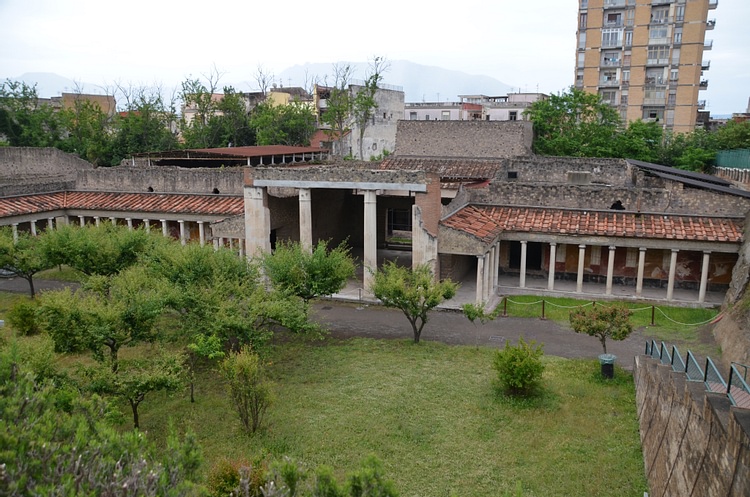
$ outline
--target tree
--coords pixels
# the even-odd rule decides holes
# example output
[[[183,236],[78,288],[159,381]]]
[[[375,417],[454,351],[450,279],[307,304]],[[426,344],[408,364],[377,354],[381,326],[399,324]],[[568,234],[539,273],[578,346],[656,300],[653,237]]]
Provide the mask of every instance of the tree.
[[[286,105],[276,105],[271,101],[263,101],[255,107],[250,118],[250,124],[256,136],[258,145],[272,145],[277,144],[295,146],[309,146],[310,140],[316,129],[316,121],[314,112],[309,106],[302,102],[295,100]]]
[[[206,335],[202,333],[196,333],[191,342],[187,345],[188,353],[187,359],[189,368],[188,369],[190,389],[190,399],[191,403],[195,403],[194,389],[198,359],[203,358],[210,360],[224,358],[223,345],[219,337],[215,335]]]
[[[428,319],[428,312],[438,305],[444,300],[453,298],[459,285],[449,280],[436,281],[428,265],[422,265],[415,269],[400,266],[392,261],[387,261],[375,274],[371,290],[375,296],[387,307],[400,309],[404,313],[412,327],[415,343],[418,343],[423,329]]]
[[[19,147],[58,147],[63,139],[64,128],[59,115],[50,104],[42,101],[37,95],[36,85],[30,86],[23,82],[7,79],[0,86],[0,136],[4,136],[10,146]]]
[[[328,125],[330,129],[326,131],[331,140],[337,142],[337,147],[336,151],[340,156],[344,156],[343,140],[344,136],[349,130],[349,123],[352,111],[352,98],[349,87],[349,81],[352,74],[352,70],[349,64],[343,65],[334,65],[334,79],[333,86],[326,88],[325,94],[326,106],[325,111],[322,111],[320,117],[322,122]]]
[[[652,163],[658,163],[660,159],[660,149],[662,145],[663,135],[663,128],[658,122],[645,122],[640,119],[629,123],[626,129],[618,133],[616,137],[616,142],[614,146],[615,155],[622,158],[639,160]]]
[[[36,237],[24,232],[18,233],[16,241],[9,227],[3,227],[0,231],[0,268],[13,273],[27,281],[29,285],[29,291],[31,298],[35,298],[35,291],[33,278],[39,272],[54,267],[44,255],[41,249],[41,243],[42,237],[46,236],[46,232]]]
[[[533,393],[538,386],[544,370],[544,365],[541,360],[543,354],[542,345],[537,345],[535,341],[525,342],[521,336],[517,345],[512,347],[507,340],[504,349],[496,352],[493,365],[498,375],[498,379],[503,390],[511,394],[524,396]]]
[[[537,154],[582,157],[616,157],[613,147],[620,122],[620,117],[616,110],[602,101],[600,96],[572,87],[567,92],[551,96],[546,100],[537,100],[525,112],[529,119],[533,124],[535,133],[534,150]]]
[[[607,354],[606,342],[607,338],[618,341],[623,340],[629,336],[632,331],[632,326],[629,319],[630,313],[629,309],[622,305],[616,305],[608,306],[601,305],[589,307],[580,307],[570,313],[570,323],[573,330],[577,333],[584,333],[598,338],[603,346],[604,354]]]
[[[263,258],[263,266],[266,274],[274,286],[285,293],[297,296],[307,305],[309,301],[320,296],[333,294],[341,290],[349,279],[353,277],[355,272],[355,265],[349,249],[344,242],[329,251],[327,241],[321,240],[311,251],[306,249],[299,242],[283,243],[278,244],[274,252],[265,254]]]
[[[728,150],[742,148],[750,148],[750,121],[739,122],[731,120],[721,127],[715,132],[717,149],[720,150]]]
[[[365,160],[363,146],[364,135],[378,107],[375,97],[384,73],[388,69],[389,65],[384,57],[375,56],[370,64],[370,74],[365,78],[364,86],[358,87],[352,98],[351,109],[352,117],[358,131],[359,147],[359,160]]]
[[[113,141],[114,117],[108,112],[101,108],[99,104],[76,96],[72,107],[59,111],[62,122],[67,132],[67,136],[60,146],[64,151],[73,153],[97,166],[108,166],[118,162],[121,158],[114,159]]]
[[[244,347],[237,353],[232,353],[222,362],[221,371],[227,383],[227,388],[235,408],[246,431],[250,433],[255,433],[262,423],[264,415],[272,401],[271,387],[266,378],[264,367],[258,355],[252,352],[249,347]]]

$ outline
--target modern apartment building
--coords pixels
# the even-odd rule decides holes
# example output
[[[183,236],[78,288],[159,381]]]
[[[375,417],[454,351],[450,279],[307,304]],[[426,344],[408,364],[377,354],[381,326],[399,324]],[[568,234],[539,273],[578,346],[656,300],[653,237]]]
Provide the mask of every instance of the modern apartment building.
[[[498,121],[514,121],[526,119],[524,112],[532,103],[538,100],[546,100],[548,95],[540,93],[522,93],[518,92],[500,96],[472,95],[459,95],[459,102],[418,102],[405,104],[405,119],[412,120],[475,120]]]
[[[704,59],[704,52],[711,49],[712,40],[706,40],[706,31],[714,30],[715,20],[709,19],[709,11],[717,7],[719,0],[579,0],[579,21],[577,34],[576,87],[602,96],[602,99],[618,109],[623,119],[629,122],[638,119],[663,123],[664,127],[679,132],[689,132],[695,128],[699,114],[706,106],[700,92],[708,88],[708,79],[704,76],[711,63]]]

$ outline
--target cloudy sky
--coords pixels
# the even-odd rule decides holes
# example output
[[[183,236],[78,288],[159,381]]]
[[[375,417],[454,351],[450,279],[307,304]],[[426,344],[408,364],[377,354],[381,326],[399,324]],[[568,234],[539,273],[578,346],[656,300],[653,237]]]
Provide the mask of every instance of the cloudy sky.
[[[573,84],[578,0],[466,0],[450,3],[401,0],[303,2],[299,0],[265,1],[129,0],[125,3],[103,0],[0,0],[0,78],[15,78],[29,72],[52,72],[73,80],[109,86],[116,82],[126,85],[176,85],[190,76],[199,77],[215,68],[224,75],[221,82],[242,89],[240,82],[252,81],[259,65],[274,75],[293,65],[307,63],[364,62],[376,55],[492,77],[525,91],[559,92]],[[713,115],[745,111],[750,95],[750,0],[720,0],[719,7],[708,15],[717,20],[717,27],[706,37],[714,39],[713,50],[704,54],[704,60],[711,60],[708,91],[701,93]]]

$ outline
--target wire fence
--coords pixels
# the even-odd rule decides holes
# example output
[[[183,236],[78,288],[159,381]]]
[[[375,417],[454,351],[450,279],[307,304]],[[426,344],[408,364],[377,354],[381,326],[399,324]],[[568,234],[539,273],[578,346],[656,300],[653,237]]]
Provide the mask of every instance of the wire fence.
[[[750,388],[747,382],[748,366],[732,362],[730,366],[728,381],[725,381],[722,375],[710,357],[705,358],[705,367],[701,367],[699,362],[689,349],[687,353],[687,361],[683,359],[676,346],[669,347],[662,341],[659,345],[654,339],[646,342],[645,354],[660,361],[660,363],[671,366],[673,371],[685,373],[688,381],[703,382],[707,392],[726,394],[732,404],[738,408],[750,409]]]
[[[542,319],[567,319],[563,312],[590,306],[600,306],[607,307],[612,305],[594,301],[567,305],[558,303],[552,300],[542,299],[527,302],[514,300],[505,296],[501,302],[502,310],[501,316],[506,317],[510,316],[517,317],[538,317]],[[648,322],[648,326],[655,326],[666,323],[683,327],[699,327],[719,320],[722,314],[712,315],[706,319],[696,322],[684,322],[672,317],[659,306],[653,305],[648,305],[629,309],[631,315],[640,316],[641,321]]]

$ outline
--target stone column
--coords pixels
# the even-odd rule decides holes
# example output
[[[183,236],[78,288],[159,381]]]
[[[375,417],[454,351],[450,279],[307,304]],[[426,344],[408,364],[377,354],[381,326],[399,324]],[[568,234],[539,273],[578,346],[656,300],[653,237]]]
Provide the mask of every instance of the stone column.
[[[204,221],[198,221],[199,233],[199,240],[200,246],[204,246],[206,241],[205,234],[205,230]]]
[[[109,216],[110,221],[113,226],[116,226],[117,224],[116,218],[111,216],[110,218]]]
[[[47,227],[50,231],[54,229],[54,218],[48,218],[47,221]]]
[[[183,220],[178,220],[180,236],[180,241],[181,245],[185,246],[187,242],[186,238],[186,234],[185,221]]]
[[[548,275],[548,285],[547,290],[554,290],[555,267],[556,263],[556,242],[552,242],[550,245],[549,268]]]
[[[377,271],[377,195],[375,190],[366,190],[364,193],[364,253],[363,284],[365,292],[369,294],[373,276],[371,271]]]
[[[489,287],[490,285],[490,274],[492,266],[492,261],[491,252],[489,251],[484,254],[484,258],[485,262],[483,269],[483,301],[487,303],[490,291]]]
[[[34,220],[30,221],[30,229],[32,237],[37,235],[36,225],[36,222],[37,221]]]
[[[499,281],[500,254],[500,242],[498,241],[495,245],[495,255],[494,262],[495,270],[493,273],[495,283],[495,287],[498,285]]]
[[[219,242],[219,246],[221,247],[225,247],[225,239],[224,237],[220,237],[218,238]]]
[[[12,223],[12,231],[14,244],[19,242],[18,241],[19,237],[18,232],[18,223]]]
[[[167,220],[166,219],[162,219],[160,220],[162,228],[162,233],[165,237],[169,235],[168,228]]]
[[[585,257],[585,253],[586,245],[582,244],[579,247],[578,261],[577,276],[576,293],[581,293],[583,288],[583,277]]]
[[[483,303],[484,287],[483,289],[485,266],[485,259],[484,255],[482,256],[477,256],[477,266],[476,285],[475,300],[477,305],[481,305]]]
[[[100,226],[100,220],[99,216],[94,216],[95,226],[98,227]]]
[[[219,250],[219,240],[218,238],[214,238],[213,241],[214,250],[217,251]]]
[[[228,239],[229,250],[232,251],[234,250],[234,238],[230,237]]]
[[[704,251],[703,254],[701,277],[698,302],[703,303],[705,299],[707,287],[709,266],[710,251]]]
[[[144,228],[147,233],[150,233],[150,220],[148,219],[143,219]]]
[[[238,238],[239,248],[239,255],[240,257],[244,257],[245,255],[245,243],[244,239],[240,238],[239,240]]]
[[[668,280],[667,296],[667,300],[670,301],[673,299],[673,294],[675,279],[676,271],[677,255],[679,251],[678,249],[672,249],[671,252],[669,273]]]
[[[244,191],[245,227],[247,256],[251,257],[255,255],[259,252],[271,252],[270,236],[271,230],[270,211],[268,207],[268,198],[266,189],[262,187],[245,186]]]
[[[645,258],[646,248],[642,246],[639,250],[639,255],[637,275],[636,292],[637,297],[641,296],[643,287],[643,283],[645,266]]]
[[[85,225],[85,218],[86,217],[78,215],[80,227],[84,227]]]
[[[133,229],[133,223],[132,218],[128,217],[127,216],[126,221],[128,229],[132,231]]]
[[[606,295],[612,295],[613,282],[614,264],[615,260],[616,246],[609,246],[608,264],[607,268],[606,291]]]
[[[300,239],[301,247],[308,251],[312,251],[313,238],[312,237],[312,219],[311,196],[311,190],[308,188],[301,188],[299,191],[299,211]]]
[[[527,243],[526,239],[521,241],[520,270],[520,277],[519,288],[525,288],[526,284],[526,272],[527,250]]]

